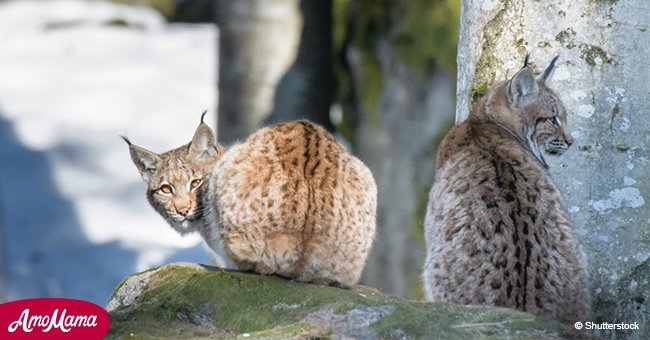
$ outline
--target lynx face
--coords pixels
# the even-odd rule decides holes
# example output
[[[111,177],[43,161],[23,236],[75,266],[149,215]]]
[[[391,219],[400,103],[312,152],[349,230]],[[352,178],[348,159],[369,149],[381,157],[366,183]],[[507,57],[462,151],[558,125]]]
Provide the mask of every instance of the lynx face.
[[[549,315],[566,324],[589,318],[591,307],[587,265],[560,191],[553,182],[543,154],[560,155],[574,142],[566,127],[566,112],[559,98],[546,84],[554,68],[557,56],[541,75],[535,76],[527,64],[510,79],[491,87],[484,98],[479,101],[466,120],[451,130],[440,145],[436,174],[430,194],[424,223],[427,254],[423,275],[426,295],[430,300],[473,305],[486,305],[510,307],[537,315]]]
[[[190,149],[186,147],[176,152],[172,151],[161,155],[158,168],[148,183],[147,196],[150,203],[174,228],[180,231],[184,231],[189,227],[187,221],[197,220],[201,215],[198,202],[205,176],[204,167],[188,158]]]
[[[511,110],[511,116],[501,117],[501,121],[512,130],[522,132],[532,152],[544,166],[548,167],[541,152],[553,155],[561,155],[574,143],[573,138],[566,128],[566,111],[560,99],[552,90],[547,87],[546,82],[554,70],[557,57],[555,57],[543,73],[535,77],[527,64],[528,57],[524,63],[524,67],[513,76],[513,78],[492,90],[495,105],[503,102],[498,100],[503,93],[500,89],[504,88],[508,107],[505,111]],[[513,119],[519,115],[520,119]],[[523,126],[517,128],[518,124]]]
[[[160,154],[155,153],[133,144],[127,139],[123,137],[129,145],[131,157],[147,186],[147,198],[152,206],[177,232],[184,234],[196,231],[198,224],[193,223],[201,218],[203,212],[199,202],[204,189],[204,183],[214,163],[223,155],[223,148],[216,143],[213,131],[206,124],[201,123],[190,143],[173,150]]]
[[[558,156],[562,154],[573,144],[574,140],[572,136],[566,127],[566,112],[561,102],[553,92],[546,88],[540,88],[540,99],[535,103],[526,114],[533,116],[528,120],[533,122],[529,133],[534,141],[534,147],[540,147],[548,154]]]

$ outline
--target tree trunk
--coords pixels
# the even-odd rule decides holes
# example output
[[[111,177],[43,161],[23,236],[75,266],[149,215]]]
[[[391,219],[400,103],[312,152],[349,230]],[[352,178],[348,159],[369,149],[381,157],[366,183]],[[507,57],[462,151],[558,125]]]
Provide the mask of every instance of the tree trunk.
[[[461,28],[458,54],[457,123],[466,118],[472,104],[491,84],[514,74],[521,66],[526,53],[530,53],[532,64],[539,72],[556,54],[561,55],[556,70],[549,84],[562,99],[567,109],[569,126],[576,140],[575,144],[562,158],[551,160],[551,174],[563,192],[567,207],[574,221],[576,233],[588,258],[593,305],[593,319],[584,321],[619,323],[638,323],[642,329],[637,331],[600,331],[603,336],[641,338],[650,331],[650,210],[647,201],[650,197],[650,152],[648,148],[650,127],[649,69],[647,50],[649,45],[650,4],[644,0],[616,1],[596,1],[592,0],[560,1],[508,0],[503,1],[463,0],[461,4]]]
[[[271,113],[276,85],[295,58],[301,24],[301,20],[298,8],[298,0],[218,0],[216,11],[217,23],[220,29],[219,58],[219,80],[218,129],[219,141],[227,144],[235,139],[244,138],[261,126],[264,121]]]
[[[335,82],[332,64],[332,0],[302,0],[300,6],[303,17],[303,27],[296,61],[280,81],[276,90],[272,114],[268,122],[273,123],[304,118],[321,125],[330,131],[335,130],[329,118],[329,111],[334,98]]]

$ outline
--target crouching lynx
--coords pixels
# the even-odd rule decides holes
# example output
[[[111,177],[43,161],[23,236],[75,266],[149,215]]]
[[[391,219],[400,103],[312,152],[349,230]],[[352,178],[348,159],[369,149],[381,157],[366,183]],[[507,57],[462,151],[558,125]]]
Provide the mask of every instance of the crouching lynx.
[[[452,129],[445,138],[438,151],[437,170],[430,194],[425,220],[427,255],[423,273],[427,299],[457,303],[505,306],[536,314],[546,314],[566,323],[588,320],[590,312],[590,296],[587,285],[586,261],[572,229],[572,223],[559,191],[552,181],[543,154],[560,155],[574,142],[566,127],[566,112],[558,96],[546,86],[546,80],[553,70],[557,56],[542,74],[535,78],[525,58],[524,67],[509,80],[493,86],[477,104],[466,121]]]
[[[127,141],[132,159],[148,186],[147,197],[152,206],[181,234],[199,232],[209,246],[228,266],[243,269],[265,274],[276,274],[301,281],[323,284],[338,284],[347,288],[358,282],[374,236],[375,228],[377,190],[371,172],[361,161],[349,154],[333,136],[321,127],[306,121],[298,121],[270,126],[251,135],[246,141],[226,149],[216,142],[213,131],[204,123],[203,116],[191,142],[176,149],[160,154],[150,152]]]

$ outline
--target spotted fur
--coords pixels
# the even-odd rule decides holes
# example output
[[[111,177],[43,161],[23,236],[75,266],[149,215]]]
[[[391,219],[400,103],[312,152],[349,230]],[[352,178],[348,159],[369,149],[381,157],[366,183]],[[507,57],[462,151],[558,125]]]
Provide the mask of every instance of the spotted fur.
[[[348,153],[334,137],[321,127],[307,121],[296,121],[263,128],[249,137],[246,141],[226,149],[218,144],[211,129],[204,123],[200,124],[191,143],[159,155],[130,144],[132,158],[149,186],[147,195],[152,206],[180,233],[199,232],[221,260],[221,264],[265,274],[276,274],[301,281],[350,287],[358,282],[374,236],[377,191],[372,174],[362,162]],[[165,183],[177,188],[172,196],[161,192]],[[146,164],[150,158],[156,165],[148,173]],[[200,184],[193,189],[193,181]]]
[[[572,224],[560,192],[551,180],[543,154],[560,155],[574,142],[566,127],[566,112],[559,98],[545,83],[556,60],[536,79],[527,65],[509,80],[495,85],[477,105],[466,121],[452,129],[442,143],[438,152],[437,171],[430,194],[425,220],[427,255],[423,274],[427,299],[457,303],[502,306],[514,308],[535,314],[545,314],[567,323],[587,320],[590,313],[590,295],[588,291],[586,261],[572,229]]]

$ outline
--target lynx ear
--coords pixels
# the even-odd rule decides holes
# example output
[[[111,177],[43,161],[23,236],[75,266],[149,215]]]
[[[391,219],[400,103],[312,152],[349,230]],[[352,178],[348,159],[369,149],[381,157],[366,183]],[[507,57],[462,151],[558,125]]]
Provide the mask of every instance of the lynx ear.
[[[157,154],[135,145],[130,142],[130,140],[123,136],[121,136],[123,139],[129,146],[130,155],[133,162],[137,168],[145,182],[148,183],[151,181],[153,175],[157,169],[159,164],[161,160]]]
[[[192,158],[200,160],[208,160],[216,156],[218,152],[215,135],[211,128],[207,124],[202,121],[207,111],[202,113],[201,122],[197,128],[190,144],[189,149],[189,153]]]
[[[545,83],[549,77],[553,72],[555,67],[555,64],[559,56],[560,55],[556,55],[552,60],[549,65],[542,74],[538,75],[537,79],[540,83],[545,84]]]
[[[507,86],[508,90],[508,96],[509,102],[517,108],[521,108],[534,101],[538,93],[539,89],[535,78],[529,67],[525,66],[518,72],[517,72],[509,82]]]

